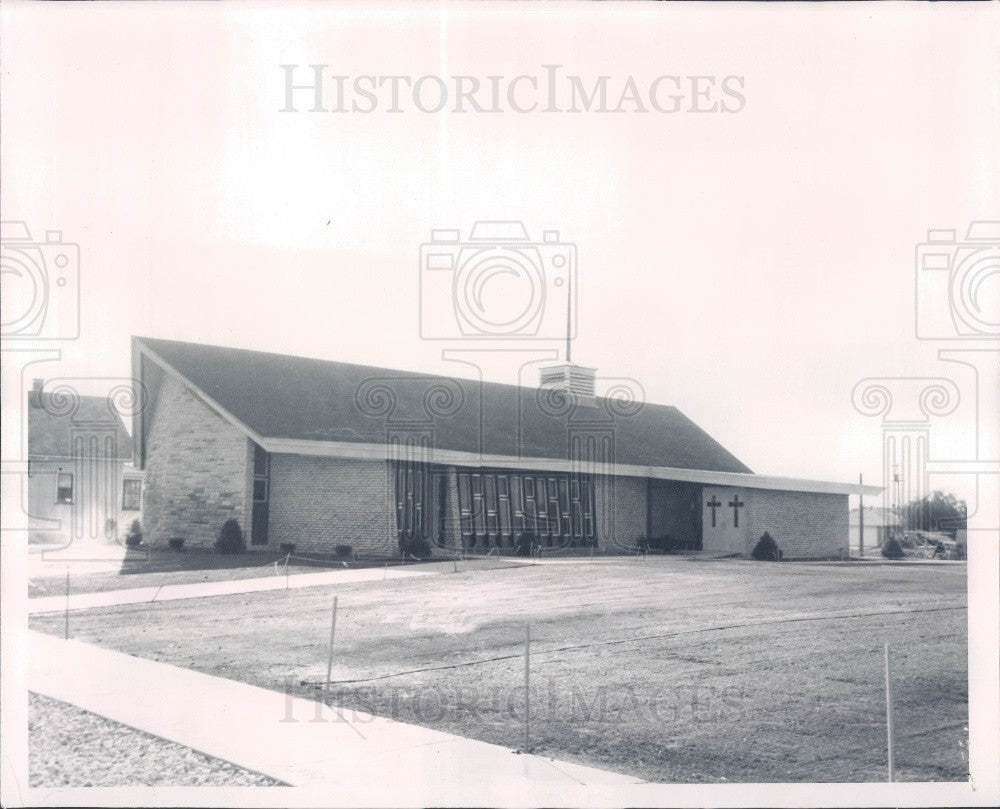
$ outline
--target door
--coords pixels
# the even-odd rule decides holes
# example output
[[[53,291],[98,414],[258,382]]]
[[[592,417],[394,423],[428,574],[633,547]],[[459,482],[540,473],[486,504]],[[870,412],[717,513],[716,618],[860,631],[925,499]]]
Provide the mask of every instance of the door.
[[[733,554],[746,555],[748,515],[746,509],[746,493],[741,489],[705,486],[702,490],[703,524],[703,550],[726,555]]]

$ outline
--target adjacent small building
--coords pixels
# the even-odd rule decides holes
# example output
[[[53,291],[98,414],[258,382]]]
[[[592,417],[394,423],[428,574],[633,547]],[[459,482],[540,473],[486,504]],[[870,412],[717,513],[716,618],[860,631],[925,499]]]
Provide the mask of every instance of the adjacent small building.
[[[860,548],[862,523],[863,515],[864,546],[866,550],[875,550],[881,548],[889,537],[896,533],[901,535],[903,530],[903,522],[901,518],[896,512],[889,508],[874,506],[865,506],[862,514],[858,507],[850,510],[850,548],[855,549]]]
[[[47,391],[43,379],[36,379],[28,396],[28,446],[27,511],[29,518],[29,542],[36,545],[59,546],[84,542],[114,542],[121,539],[132,521],[142,517],[142,474],[132,463],[133,450],[132,441],[114,401],[107,397],[82,395],[70,387],[58,385]]]
[[[144,536],[155,544],[182,536],[187,547],[211,547],[226,519],[239,520],[250,548],[268,549],[291,542],[299,552],[332,553],[346,545],[355,553],[389,555],[411,542],[425,543],[435,552],[515,553],[530,548],[634,548],[640,543],[746,557],[765,530],[774,537],[786,558],[830,558],[847,554],[849,494],[879,494],[880,488],[757,475],[676,408],[596,394],[594,370],[566,363],[542,369],[539,388],[530,388],[184,342],[133,337],[133,377],[146,393],[146,404],[133,415],[135,465],[145,473]]]

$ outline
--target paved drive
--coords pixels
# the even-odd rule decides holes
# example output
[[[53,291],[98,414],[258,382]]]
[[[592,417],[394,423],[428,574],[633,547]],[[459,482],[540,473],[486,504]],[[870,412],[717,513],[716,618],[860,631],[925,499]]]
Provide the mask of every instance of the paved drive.
[[[342,805],[497,805],[522,803],[528,790],[535,805],[586,804],[596,796],[589,790],[643,783],[636,778],[536,756],[434,730],[347,710],[339,719],[335,709],[321,707],[319,703],[82,643],[29,631],[29,689],[296,786],[331,786],[330,802]]]

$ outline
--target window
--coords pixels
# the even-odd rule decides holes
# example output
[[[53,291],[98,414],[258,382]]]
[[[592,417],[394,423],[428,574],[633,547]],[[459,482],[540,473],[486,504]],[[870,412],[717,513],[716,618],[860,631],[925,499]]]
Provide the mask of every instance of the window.
[[[136,479],[124,479],[122,485],[122,510],[140,510],[141,506],[141,481]]]
[[[543,544],[550,546],[573,544],[578,540],[594,538],[594,515],[593,480],[587,477],[562,473],[542,476],[497,470],[479,473],[458,472],[458,494],[462,538],[464,547],[517,546],[521,537],[527,535],[541,538]]]
[[[69,473],[58,472],[56,500],[57,504],[71,504],[73,501],[73,475]]]

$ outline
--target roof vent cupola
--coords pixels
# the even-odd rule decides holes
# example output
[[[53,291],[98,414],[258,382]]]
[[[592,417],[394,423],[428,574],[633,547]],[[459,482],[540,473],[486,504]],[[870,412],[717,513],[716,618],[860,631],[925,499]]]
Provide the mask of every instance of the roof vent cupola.
[[[596,369],[568,362],[560,364],[540,368],[540,388],[561,390],[571,394],[576,398],[585,401],[594,399],[596,392],[595,387]]]

